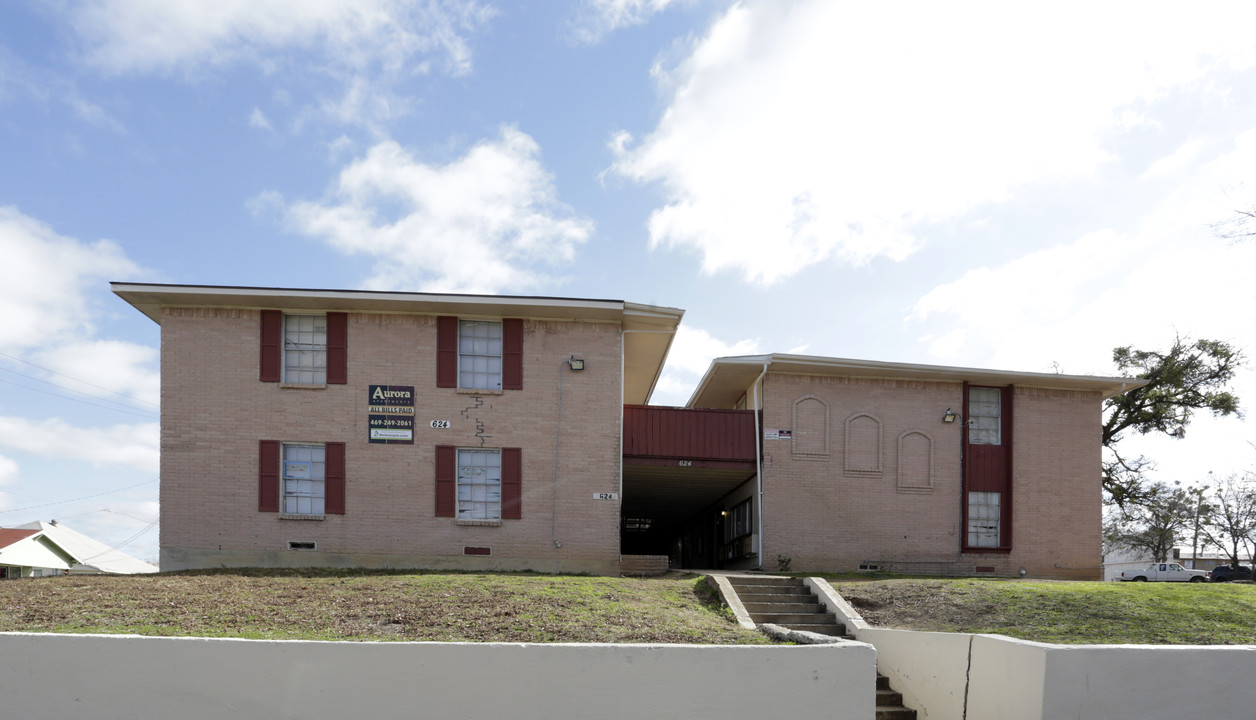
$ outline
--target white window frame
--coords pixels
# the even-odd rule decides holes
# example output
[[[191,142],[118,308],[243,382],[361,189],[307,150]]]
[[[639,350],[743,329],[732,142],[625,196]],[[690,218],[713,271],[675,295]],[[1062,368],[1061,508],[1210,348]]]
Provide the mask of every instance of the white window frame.
[[[464,521],[501,521],[502,464],[500,449],[488,448],[458,448],[456,460],[456,519]]]
[[[326,460],[325,443],[283,442],[281,450],[281,514],[289,515],[322,517],[325,513],[326,489]]]
[[[1001,445],[1001,408],[1002,392],[1000,388],[978,387],[969,387],[969,444]]]
[[[1001,492],[984,492],[970,491],[968,495],[967,544],[969,548],[1000,548],[1001,530]]]
[[[497,391],[502,391],[503,345],[503,323],[499,320],[468,320],[460,318],[458,322],[458,388]]]
[[[325,314],[284,314],[283,319],[282,355],[283,382],[292,384],[325,385],[327,374],[327,319]]]

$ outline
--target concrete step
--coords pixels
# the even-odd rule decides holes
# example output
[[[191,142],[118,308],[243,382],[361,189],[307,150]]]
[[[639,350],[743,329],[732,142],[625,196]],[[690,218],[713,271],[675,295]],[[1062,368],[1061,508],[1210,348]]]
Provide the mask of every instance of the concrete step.
[[[916,720],[917,716],[916,711],[903,706],[901,693],[894,691],[891,687],[887,677],[878,673],[876,680],[876,720]]]
[[[825,612],[824,606],[814,601],[801,600],[796,602],[747,602],[743,597],[743,605],[748,613],[769,613],[776,612],[799,613],[820,613]]]
[[[876,692],[876,705],[879,707],[902,707],[902,694],[891,689],[878,689]]]
[[[765,576],[726,576],[727,580],[735,587],[742,585],[774,585],[783,586],[802,585],[803,582],[801,578]]]
[[[820,613],[797,613],[769,612],[767,613],[750,613],[751,620],[757,624],[770,623],[785,626],[800,623],[814,625],[836,625],[837,621],[832,615]]]
[[[767,598],[814,597],[813,593],[805,587],[789,588],[775,588],[771,586],[747,586],[740,588],[733,588],[739,598],[747,598],[762,597]]]
[[[827,636],[848,638],[844,624],[827,624],[789,623],[781,626],[791,630],[810,632]]]

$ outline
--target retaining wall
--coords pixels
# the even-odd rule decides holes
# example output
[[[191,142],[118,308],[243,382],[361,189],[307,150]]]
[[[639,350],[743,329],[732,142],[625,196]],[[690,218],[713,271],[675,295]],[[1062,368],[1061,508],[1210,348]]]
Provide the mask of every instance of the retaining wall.
[[[363,643],[0,633],[0,688],[4,717],[108,720],[298,718],[313,720],[352,717],[391,718],[625,718],[759,719],[779,716],[784,708],[801,717],[865,720],[874,716],[874,649],[860,642],[834,646],[735,646],[571,644]]]
[[[1024,641],[997,635],[921,632],[872,628],[821,579],[806,579],[826,605],[847,620],[848,631],[877,649],[879,671],[889,677],[894,688],[903,694],[905,705],[918,710],[918,720],[1168,720],[1203,717],[1213,720],[1251,720],[1256,714],[1256,697],[1250,688],[1256,673],[1256,646],[1057,645]]]

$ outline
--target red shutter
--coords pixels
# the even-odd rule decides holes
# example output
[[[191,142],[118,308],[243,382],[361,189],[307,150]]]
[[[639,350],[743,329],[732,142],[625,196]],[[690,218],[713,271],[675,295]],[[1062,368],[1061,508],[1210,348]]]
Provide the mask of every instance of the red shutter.
[[[523,320],[516,318],[502,320],[503,342],[503,353],[502,386],[504,390],[523,390]]]
[[[436,446],[435,489],[436,487],[435,512],[435,517],[456,517],[456,448],[452,446]]]
[[[345,442],[329,442],[324,444],[325,456],[325,514],[345,514]]]
[[[259,376],[260,382],[280,382],[282,373],[281,362],[281,348],[283,328],[283,316],[280,311],[272,310],[261,310],[261,326]]]
[[[340,312],[330,312],[326,314],[327,324],[327,362],[326,383],[331,384],[347,384],[347,314]]]
[[[258,478],[258,511],[263,512],[279,512],[280,480],[280,442],[272,440],[260,440],[259,445]]]
[[[503,448],[501,452],[502,472],[501,505],[501,519],[521,519],[521,477],[522,473],[521,448]]]
[[[444,388],[456,388],[458,384],[458,317],[446,316],[439,316],[437,320],[437,387]]]

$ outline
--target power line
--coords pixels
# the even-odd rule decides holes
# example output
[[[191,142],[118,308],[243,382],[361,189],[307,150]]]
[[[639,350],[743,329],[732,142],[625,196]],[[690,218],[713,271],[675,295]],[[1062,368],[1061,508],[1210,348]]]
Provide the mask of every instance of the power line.
[[[29,510],[83,500],[110,494],[159,482],[156,480],[148,481],[85,496],[18,508],[4,510],[0,510],[0,514]]]
[[[144,418],[152,418],[158,415],[152,412],[141,410],[137,412],[132,409],[125,409],[121,407],[101,404],[24,385],[19,384],[9,380],[0,379],[0,382],[24,389],[100,408]],[[38,382],[48,382],[3,368],[0,369],[7,372],[11,372]],[[71,389],[60,386],[53,383],[48,383],[60,388],[76,392]],[[114,402],[108,400],[105,402]]]
[[[126,393],[99,385],[70,375],[59,372],[6,353],[0,352],[0,356],[2,356],[58,376],[66,378],[85,385],[99,389],[126,399],[132,402],[148,405],[155,408],[159,407],[158,403],[154,403],[134,397]],[[71,388],[67,388],[57,385],[65,389],[75,391]]]

